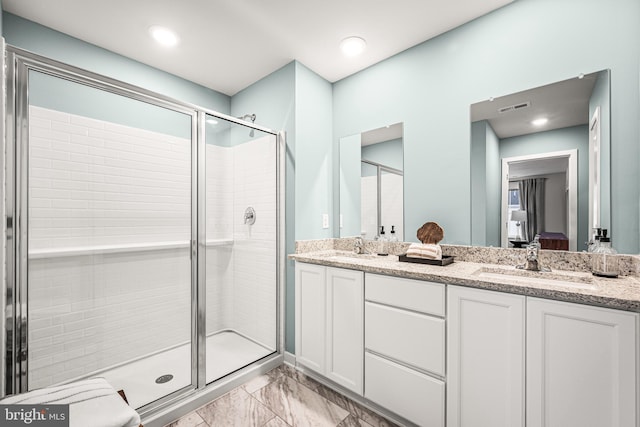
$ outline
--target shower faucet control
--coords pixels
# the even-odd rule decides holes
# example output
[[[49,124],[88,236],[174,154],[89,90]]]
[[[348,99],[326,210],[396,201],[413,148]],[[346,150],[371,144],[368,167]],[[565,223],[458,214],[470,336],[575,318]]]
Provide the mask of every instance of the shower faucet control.
[[[244,217],[244,224],[251,225],[255,223],[256,218],[256,214],[255,210],[251,207],[249,207],[245,210]]]

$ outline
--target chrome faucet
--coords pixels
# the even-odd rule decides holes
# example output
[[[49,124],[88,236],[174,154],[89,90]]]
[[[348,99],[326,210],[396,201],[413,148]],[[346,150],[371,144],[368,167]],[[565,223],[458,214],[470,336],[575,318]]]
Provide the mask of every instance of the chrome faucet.
[[[539,242],[539,235],[536,235],[534,239],[526,248],[526,254],[525,263],[520,265],[516,265],[516,269],[522,269],[532,271],[542,271],[547,272],[552,271],[548,268],[544,267],[540,265],[538,257],[539,257],[539,251],[541,246]]]
[[[359,236],[355,238],[354,247],[354,253],[359,254],[364,254],[365,252],[364,241],[362,237]]]

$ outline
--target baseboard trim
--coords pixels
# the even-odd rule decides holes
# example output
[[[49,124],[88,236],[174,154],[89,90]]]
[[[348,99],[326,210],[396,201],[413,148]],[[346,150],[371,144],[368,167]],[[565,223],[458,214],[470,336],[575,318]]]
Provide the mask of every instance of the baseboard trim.
[[[285,352],[284,355],[284,363],[290,366],[295,367],[296,365],[296,358],[295,354],[289,352]]]

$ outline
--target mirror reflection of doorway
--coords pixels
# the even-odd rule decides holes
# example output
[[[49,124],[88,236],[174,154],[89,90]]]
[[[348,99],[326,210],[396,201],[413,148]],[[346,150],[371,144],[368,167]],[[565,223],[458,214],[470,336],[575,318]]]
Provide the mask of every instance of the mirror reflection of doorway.
[[[568,237],[570,251],[577,249],[577,149],[568,151],[547,153],[507,158],[502,159],[502,221],[501,246],[506,247],[515,246],[514,242],[523,241],[530,242],[536,234],[551,233]],[[526,198],[522,191],[526,191],[529,181],[536,181],[542,193],[537,203],[531,201],[536,199],[535,195]],[[525,221],[517,221],[519,214],[524,215]],[[530,225],[534,223],[538,223],[534,228]]]

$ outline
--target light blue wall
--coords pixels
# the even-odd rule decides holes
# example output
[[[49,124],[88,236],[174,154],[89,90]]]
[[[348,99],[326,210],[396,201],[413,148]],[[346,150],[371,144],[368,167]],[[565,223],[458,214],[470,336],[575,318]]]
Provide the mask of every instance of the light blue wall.
[[[29,71],[29,104],[37,106],[96,119],[189,139],[191,138],[192,128],[191,121],[193,116],[138,101],[133,99],[34,71]]]
[[[179,100],[191,103],[223,113],[228,113],[230,108],[230,97],[205,87],[122,56],[83,41],[3,11],[3,20],[2,33],[7,44],[68,64],[116,79]]]
[[[332,237],[332,223],[327,230],[322,228],[322,213],[330,214],[333,206],[333,195],[330,190],[334,179],[332,165],[332,85],[300,63],[296,63],[296,205],[296,239],[315,239]]]
[[[505,139],[500,140],[500,158],[514,157],[549,152],[578,149],[578,187],[577,202],[578,216],[577,220],[578,234],[578,250],[586,249],[583,242],[587,242],[589,238],[588,215],[588,201],[589,193],[588,189],[589,177],[588,173],[589,159],[588,147],[589,133],[587,125],[577,126]]]
[[[470,167],[471,207],[473,214],[471,217],[471,244],[476,245],[483,246],[487,245],[487,184],[486,180],[487,164],[487,152],[486,141],[487,133],[486,129],[491,125],[485,120],[471,123]]]
[[[483,120],[471,123],[471,136],[470,153],[471,163],[470,167],[471,179],[471,245],[500,247],[500,227],[501,165],[499,153],[499,140],[488,121]]]
[[[518,0],[513,3],[434,39],[428,41],[334,84],[334,145],[342,137],[396,122],[404,122],[406,234],[412,236],[411,230],[416,229],[427,220],[437,221],[445,228],[445,243],[470,244],[470,141],[469,108],[472,103],[565,79],[583,73],[611,68],[612,110],[611,136],[612,198],[612,228],[617,237],[618,247],[622,252],[639,253],[639,197],[640,167],[639,120],[640,114],[638,61],[640,49],[640,3],[636,0]]]
[[[360,236],[362,228],[361,225],[361,202],[362,198],[361,193],[361,158],[362,154],[361,141],[361,134],[356,134],[341,139],[339,147],[340,151],[340,190],[339,198],[340,202],[339,206],[342,217],[342,224],[340,228],[340,237],[355,236]]]

